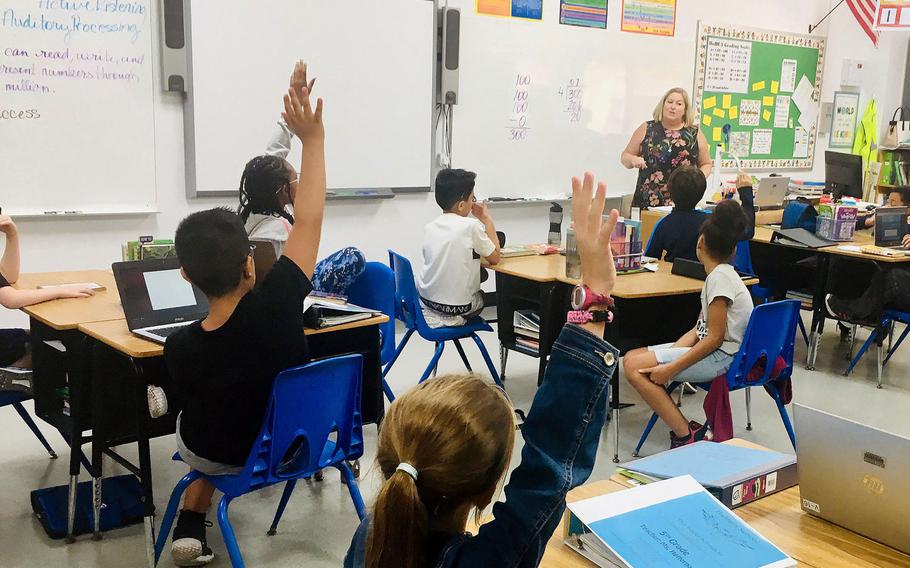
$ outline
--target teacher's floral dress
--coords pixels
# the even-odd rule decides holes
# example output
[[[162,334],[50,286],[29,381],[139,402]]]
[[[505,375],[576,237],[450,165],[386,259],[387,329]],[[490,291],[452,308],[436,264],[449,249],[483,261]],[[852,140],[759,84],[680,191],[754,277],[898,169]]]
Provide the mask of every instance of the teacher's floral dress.
[[[666,129],[659,121],[652,120],[647,123],[647,131],[641,145],[641,155],[646,163],[646,168],[640,170],[633,206],[644,208],[669,205],[671,200],[667,185],[670,174],[679,166],[697,166],[699,151],[697,137],[698,127],[685,127],[679,130]]]

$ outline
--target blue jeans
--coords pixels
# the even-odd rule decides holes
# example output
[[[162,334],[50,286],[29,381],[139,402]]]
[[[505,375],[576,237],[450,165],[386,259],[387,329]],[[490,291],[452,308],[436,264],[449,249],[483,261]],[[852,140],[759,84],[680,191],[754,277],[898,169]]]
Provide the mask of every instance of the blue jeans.
[[[360,250],[354,247],[347,247],[330,255],[317,263],[311,281],[316,291],[342,295],[346,295],[351,286],[364,271],[366,262],[364,255]]]
[[[609,344],[574,325],[566,325],[553,347],[543,382],[538,390],[521,431],[525,441],[519,466],[514,470],[504,491],[506,500],[493,506],[494,520],[482,526],[476,536],[453,534],[434,558],[428,560],[427,566],[438,568],[505,566],[513,568],[538,566],[548,542],[564,513],[566,492],[586,481],[591,474],[605,418],[609,382],[618,365],[618,351]],[[358,528],[344,561],[344,568],[360,568],[364,567],[366,546],[370,520],[366,518]]]

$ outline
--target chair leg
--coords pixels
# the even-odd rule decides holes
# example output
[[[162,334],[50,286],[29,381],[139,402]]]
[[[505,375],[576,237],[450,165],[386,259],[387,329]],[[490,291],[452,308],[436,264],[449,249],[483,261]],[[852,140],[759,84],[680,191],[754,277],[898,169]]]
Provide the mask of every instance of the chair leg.
[[[278,525],[291,495],[293,492],[296,485],[296,479],[287,482],[285,486],[274,517],[271,525],[267,533],[268,536],[273,536],[276,534]]]
[[[155,544],[155,562],[158,563],[165,544],[170,535],[173,523],[183,494],[188,486],[202,475],[198,472],[193,470],[181,479],[175,487],[169,499],[167,507],[160,526],[157,540]]]
[[[877,388],[880,389],[882,388],[883,354],[883,343],[884,337],[879,337],[877,344]]]
[[[361,521],[366,517],[366,511],[364,503],[357,481],[347,463],[342,461],[335,465],[340,472],[347,485],[351,498],[358,516]]]
[[[12,405],[22,419],[44,447],[48,453],[51,459],[58,459],[57,455],[39,429],[27,411],[21,403],[15,401]]]
[[[226,495],[224,495],[220,501],[218,506],[217,515],[223,539],[229,555],[231,562],[233,568],[244,568],[245,565],[239,548],[233,528],[228,517],[228,507],[233,498]]]
[[[797,443],[794,431],[786,408],[781,399],[780,393],[772,383],[769,383],[772,396],[776,402],[781,418],[791,442],[792,446],[796,451]]]
[[[751,414],[751,387],[747,387],[745,390],[746,410],[747,418],[747,431],[752,431]]]
[[[856,365],[871,345],[876,339],[879,331],[876,329],[871,332],[869,336],[862,346],[857,354],[853,359],[848,367],[844,372],[844,376],[849,376],[852,372]]]
[[[382,387],[386,397],[390,403],[395,401],[395,395],[391,388],[385,379],[390,370],[399,357],[405,347],[411,338],[415,330],[409,329],[398,346],[391,360],[387,363],[382,371]]]
[[[853,324],[851,329],[849,345],[849,349],[848,353],[847,360],[852,360],[853,356],[853,353],[855,346],[856,335],[858,327],[857,324]]]
[[[809,345],[809,337],[806,330],[804,323],[800,315],[797,319],[799,329],[806,344]]]
[[[434,355],[428,365],[423,374],[418,382],[418,384],[422,383],[429,378],[431,373],[435,372],[440,358],[443,352],[445,344],[444,342],[438,342],[435,351]]]
[[[504,388],[503,384],[489,354],[482,341],[476,333],[472,333],[471,337],[477,345],[494,381],[499,387]]]
[[[506,369],[509,353],[509,349],[502,345],[500,345],[500,378],[504,383],[506,379]]]
[[[910,332],[910,325],[906,325],[904,330],[899,337],[897,341],[889,350],[883,362],[883,365],[887,364],[888,361],[893,354],[900,346],[904,340]]]
[[[461,358],[468,372],[472,373],[473,371],[463,348],[459,340],[455,339],[453,341],[455,345],[459,355]]]

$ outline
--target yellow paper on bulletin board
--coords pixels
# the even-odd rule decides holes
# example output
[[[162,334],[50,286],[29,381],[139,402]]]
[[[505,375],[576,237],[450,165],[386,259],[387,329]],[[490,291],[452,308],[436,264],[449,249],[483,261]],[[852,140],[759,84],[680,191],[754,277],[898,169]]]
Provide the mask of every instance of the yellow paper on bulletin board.
[[[765,81],[761,81],[753,83],[752,87],[752,91],[755,92],[759,91],[764,90],[766,85]]]
[[[763,111],[763,117],[764,121],[770,121],[771,117],[771,111],[766,109],[766,110]]]
[[[718,142],[721,140],[722,130],[720,127],[714,127],[712,133],[712,141],[714,142]]]
[[[739,108],[735,106],[729,109],[729,116],[730,120],[734,120],[738,118]]]
[[[775,98],[772,96],[764,96],[763,99],[762,106],[774,106],[775,104]]]
[[[713,115],[719,118],[724,118],[726,117],[726,113],[723,109],[719,108],[715,108],[713,111]]]
[[[716,106],[716,97],[712,96],[712,97],[705,98],[703,102],[703,105],[706,110],[712,108]]]
[[[772,94],[778,94],[779,90],[779,82],[775,80],[771,82],[771,86],[770,89]]]
[[[712,122],[712,117],[709,115],[704,115],[702,122],[704,126],[710,126]]]
[[[723,95],[722,100],[722,108],[726,109],[730,108],[732,101],[732,96],[730,95]]]

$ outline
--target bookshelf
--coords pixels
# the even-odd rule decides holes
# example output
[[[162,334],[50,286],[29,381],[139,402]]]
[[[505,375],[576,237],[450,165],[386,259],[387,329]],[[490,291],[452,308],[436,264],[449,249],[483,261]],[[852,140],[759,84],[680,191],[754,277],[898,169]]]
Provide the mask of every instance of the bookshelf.
[[[878,161],[881,163],[881,168],[877,182],[877,189],[878,193],[883,194],[889,193],[891,189],[899,185],[910,185],[910,153],[910,148],[898,148],[896,149],[880,149]],[[902,166],[902,171],[898,172],[894,172],[893,164]],[[904,178],[904,183],[900,183],[900,176]]]

